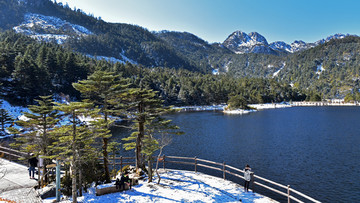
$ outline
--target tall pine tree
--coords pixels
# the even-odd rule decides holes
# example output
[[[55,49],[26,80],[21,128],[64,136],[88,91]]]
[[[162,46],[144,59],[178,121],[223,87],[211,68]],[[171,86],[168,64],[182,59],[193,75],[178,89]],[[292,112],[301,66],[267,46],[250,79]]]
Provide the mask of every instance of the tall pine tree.
[[[127,150],[135,149],[136,163],[136,169],[140,168],[145,169],[145,161],[141,154],[144,143],[143,143],[145,136],[145,130],[146,124],[158,117],[163,113],[165,113],[168,109],[163,106],[163,102],[156,94],[157,92],[148,89],[134,88],[129,91],[124,98],[127,98],[129,103],[128,110],[133,118],[133,126],[135,130],[128,138],[122,139],[129,142],[124,144],[124,148]]]
[[[54,109],[53,102],[51,94],[50,96],[40,96],[40,99],[34,100],[39,104],[35,105],[30,105],[29,108],[30,112],[24,112],[25,119],[17,121],[16,124],[24,129],[24,133],[20,133],[17,128],[9,128],[12,133],[20,135],[16,140],[14,144],[15,146],[19,146],[22,150],[29,153],[33,153],[37,156],[40,155],[44,157],[43,168],[43,173],[44,177],[41,178],[41,185],[45,185],[48,181],[48,175],[46,166],[50,163],[48,157],[52,155],[52,152],[49,147],[53,143],[54,139],[52,132],[54,128],[55,128],[59,121],[59,116],[58,112]]]
[[[70,163],[71,170],[72,188],[72,194],[73,202],[77,202],[78,181],[79,176],[81,160],[85,150],[89,150],[91,145],[96,137],[91,131],[87,124],[80,120],[81,117],[86,117],[95,113],[89,110],[94,106],[90,103],[82,102],[72,102],[68,104],[64,104],[56,103],[55,109],[56,109],[62,112],[66,122],[61,126],[55,129],[54,133],[57,137],[57,139],[51,147],[56,153],[52,158],[60,158],[60,159]]]
[[[9,114],[6,109],[0,108],[0,123],[1,127],[2,135],[6,134],[5,133],[5,126],[10,124],[11,125],[14,121],[14,120]],[[0,101],[0,107],[2,106],[3,101]]]
[[[128,81],[120,78],[121,77],[112,72],[102,71],[96,71],[85,80],[82,80],[77,83],[74,83],[73,86],[76,90],[80,91],[83,97],[87,99],[87,101],[92,102],[100,108],[100,112],[104,119],[103,123],[98,122],[97,124],[103,126],[107,130],[109,130],[113,121],[110,118],[110,116],[118,116],[122,111],[121,97],[128,87]],[[107,182],[110,182],[110,176],[108,164],[108,147],[109,139],[112,135],[109,133],[100,133],[103,141],[103,152],[104,160],[105,178]]]

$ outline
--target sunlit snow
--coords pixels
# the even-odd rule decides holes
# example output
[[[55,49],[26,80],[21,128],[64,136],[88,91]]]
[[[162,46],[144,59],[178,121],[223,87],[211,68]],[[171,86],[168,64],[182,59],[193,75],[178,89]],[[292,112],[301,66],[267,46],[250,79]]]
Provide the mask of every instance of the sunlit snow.
[[[273,73],[273,77],[275,77],[279,74],[282,69],[283,71],[284,66],[285,68],[286,63],[284,62],[283,61],[282,67],[280,69]]]
[[[133,186],[131,190],[99,196],[95,196],[95,188],[91,188],[88,193],[85,193],[83,197],[79,197],[77,201],[86,202],[99,202],[103,203],[114,202],[190,202],[236,202],[251,203],[253,202],[258,203],[277,202],[259,194],[251,192],[244,193],[243,186],[230,181],[200,173],[190,172],[191,171],[171,170],[165,169],[167,170],[160,170],[162,179],[160,184],[152,183],[147,183],[147,180],[140,180],[139,185]],[[44,201],[45,202],[51,202],[55,198],[51,198]],[[239,178],[239,182],[242,182],[243,180]],[[109,186],[113,186],[112,182]],[[157,181],[155,176],[155,182]]]
[[[324,69],[322,64],[321,64],[317,66],[316,75],[317,73],[318,77],[317,76],[318,80],[321,74],[325,69]]]
[[[82,26],[70,23],[57,17],[40,15],[40,14],[31,13],[27,13],[24,17],[24,22],[18,26],[14,27],[15,32],[20,33],[26,34],[35,39],[49,42],[52,41],[56,41],[56,43],[61,44],[67,39],[71,36],[84,36],[92,34],[92,32]]]

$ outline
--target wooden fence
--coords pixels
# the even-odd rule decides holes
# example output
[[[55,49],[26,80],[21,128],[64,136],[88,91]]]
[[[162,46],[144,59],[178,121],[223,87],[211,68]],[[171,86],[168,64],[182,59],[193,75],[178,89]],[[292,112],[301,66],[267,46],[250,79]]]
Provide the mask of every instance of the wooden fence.
[[[201,167],[217,171],[222,172],[223,179],[226,179],[227,175],[231,175],[239,178],[244,180],[244,170],[239,169],[235,167],[228,165],[224,162],[220,163],[194,157],[165,156],[162,156],[159,160],[165,170],[166,163],[185,165],[193,166],[196,173],[199,167]],[[300,192],[296,190],[291,188],[289,184],[286,186],[267,179],[253,174],[252,183],[253,189],[254,191],[254,185],[256,185],[276,193],[287,198],[289,203],[291,199],[292,200],[302,203],[305,201],[300,200],[299,197],[303,198],[307,202],[311,201],[312,202],[318,203],[321,202]],[[121,169],[123,166],[128,165],[135,164],[135,157],[116,157],[115,159],[109,158],[109,164],[114,166],[119,164]],[[156,160],[156,158],[153,159]]]
[[[24,165],[28,164],[27,163],[26,157],[30,156],[26,153],[16,150],[6,147],[0,146],[0,157],[8,160],[13,161],[20,163]]]
[[[189,165],[194,167],[194,171],[197,172],[199,167],[210,169],[222,172],[223,178],[226,180],[227,174],[243,179],[244,171],[235,167],[228,165],[224,162],[220,163],[194,157],[164,156],[159,159],[160,163],[162,162],[162,166],[165,170],[166,163],[170,163],[184,165]],[[272,191],[285,197],[288,199],[288,203],[291,200],[302,203],[302,201],[292,195],[294,194],[303,198],[309,201],[318,203],[321,202],[300,192],[289,187],[291,186],[289,185],[286,186],[267,179],[253,174],[252,182],[252,186],[257,185],[266,189]],[[0,146],[0,156],[9,160],[19,161],[19,158],[25,158],[28,154],[9,148]],[[109,165],[111,165],[115,168],[116,165],[120,165],[120,169],[124,167],[122,166],[135,164],[135,157],[115,157],[113,160],[110,156],[109,161]],[[273,187],[276,185],[277,189]],[[155,156],[153,160],[156,160]]]

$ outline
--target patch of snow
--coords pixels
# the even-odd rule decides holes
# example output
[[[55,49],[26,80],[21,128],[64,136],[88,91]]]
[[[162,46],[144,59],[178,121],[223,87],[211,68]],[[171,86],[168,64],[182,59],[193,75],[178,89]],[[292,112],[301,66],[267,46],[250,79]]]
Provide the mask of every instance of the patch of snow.
[[[58,44],[62,44],[70,37],[67,35],[63,35],[47,34],[33,34],[35,35],[31,35],[31,38],[35,39],[39,41],[44,41],[49,42],[54,41]]]
[[[127,62],[122,60],[121,60],[114,57],[99,56],[85,55],[87,56],[94,59],[99,60],[105,60],[109,62],[114,63],[118,62],[124,64]]]
[[[8,102],[5,100],[0,99],[3,103],[2,102],[1,108],[5,109],[13,119],[20,119],[22,115],[23,117],[23,112],[29,112],[28,108],[25,107],[13,106]]]
[[[240,109],[237,109],[233,110],[224,110],[223,113],[228,114],[235,114],[239,115],[248,114],[251,112],[255,112],[255,110],[246,110]]]
[[[200,173],[178,170],[163,170],[159,170],[162,179],[160,184],[152,183],[147,183],[147,180],[139,181],[139,185],[133,186],[131,190],[115,193],[99,196],[95,196],[95,188],[90,188],[88,193],[83,193],[84,196],[77,199],[80,202],[100,202],[104,203],[123,202],[203,202],[239,202],[240,200],[244,203],[273,203],[278,201],[276,201],[253,192],[244,192],[243,187],[242,186],[230,181]],[[42,201],[45,203],[53,202],[54,198],[49,198]],[[157,181],[155,176],[154,182]],[[69,200],[63,202],[69,202]]]
[[[270,47],[271,48],[275,50],[283,51],[287,51],[288,52],[293,53],[293,51],[292,47],[288,44],[282,41],[278,41],[274,42],[269,45]]]
[[[280,69],[273,73],[273,77],[276,77],[280,72],[286,65],[286,62],[283,62],[282,67]]]
[[[51,41],[55,40],[58,44],[62,44],[67,39],[71,36],[83,36],[90,35],[93,33],[82,26],[70,23],[57,17],[40,15],[40,14],[31,13],[27,13],[24,17],[24,22],[18,26],[13,28],[16,33],[22,33],[28,35],[33,38],[39,40],[47,41]]]
[[[219,75],[220,73],[219,74],[219,69],[213,69],[212,72],[213,75]]]
[[[221,105],[202,106],[188,106],[178,107],[174,107],[172,108],[181,112],[186,111],[223,111],[226,106],[225,104],[221,104]]]
[[[1,108],[6,110],[10,116],[14,119],[14,121],[23,119],[23,112],[29,112],[28,108],[16,106],[12,106],[11,104],[4,100],[0,99],[2,102]],[[0,136],[0,139],[13,136],[13,135],[8,132],[8,130],[5,130],[6,134],[4,136]],[[14,127],[20,129],[20,127],[15,124]],[[7,127],[5,128],[10,127],[10,124],[4,126]]]
[[[258,110],[271,109],[280,108],[284,108],[293,107],[290,104],[286,103],[267,103],[265,104],[250,104],[247,106],[254,108]]]
[[[112,63],[116,63],[118,62],[124,64],[127,62],[134,64],[137,64],[137,62],[130,59],[125,56],[126,55],[120,54],[120,55],[123,60],[113,57],[101,56],[97,56],[89,55],[89,54],[85,56],[87,56],[94,59],[99,60],[105,60]]]
[[[321,74],[325,69],[323,67],[322,62],[319,66],[318,64],[317,67],[316,74],[318,75],[317,77],[319,80],[319,78]]]
[[[120,55],[125,62],[128,62],[132,64],[139,64],[137,62],[131,59],[126,56],[125,55],[124,49],[120,54]]]

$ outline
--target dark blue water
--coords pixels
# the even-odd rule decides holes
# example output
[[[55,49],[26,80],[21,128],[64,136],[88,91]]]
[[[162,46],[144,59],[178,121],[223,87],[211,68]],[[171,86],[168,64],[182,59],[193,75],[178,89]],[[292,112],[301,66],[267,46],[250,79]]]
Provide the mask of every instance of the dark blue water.
[[[228,164],[242,169],[245,164],[249,164],[257,175],[291,187],[322,202],[360,202],[360,108],[356,107],[292,107],[294,108],[265,110],[247,115],[225,115],[219,112],[203,112],[179,113],[167,116],[171,119],[187,134],[175,137],[172,144],[165,149],[165,155],[197,157],[218,162],[224,161]],[[257,191],[281,201],[275,194],[259,188]]]

